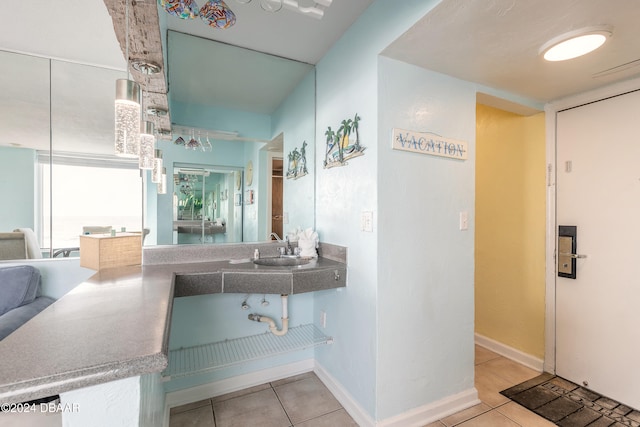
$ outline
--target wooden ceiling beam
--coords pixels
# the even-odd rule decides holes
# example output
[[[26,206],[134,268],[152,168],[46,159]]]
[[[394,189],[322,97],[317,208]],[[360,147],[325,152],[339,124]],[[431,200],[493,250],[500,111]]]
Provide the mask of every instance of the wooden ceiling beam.
[[[156,129],[159,133],[171,130],[171,121],[169,113],[165,67],[157,6],[155,1],[117,0],[103,0],[113,21],[114,30],[124,56],[126,58],[126,36],[127,32],[126,1],[130,1],[128,13],[129,54],[128,63],[128,69],[133,79],[140,85],[143,92],[143,119],[154,123]],[[161,71],[156,74],[145,74],[134,69],[131,64],[134,60],[140,60],[159,66]],[[145,110],[150,107],[167,110],[167,115],[163,116],[148,115]],[[164,137],[161,133],[158,137]]]

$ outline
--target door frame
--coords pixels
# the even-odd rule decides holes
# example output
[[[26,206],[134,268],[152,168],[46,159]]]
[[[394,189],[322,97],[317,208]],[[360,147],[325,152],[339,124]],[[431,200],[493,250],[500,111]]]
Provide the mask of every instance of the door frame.
[[[545,282],[545,354],[543,368],[545,372],[555,374],[556,370],[556,263],[555,259],[556,249],[556,178],[557,172],[556,145],[557,113],[563,110],[602,100],[606,98],[623,94],[640,88],[640,77],[630,80],[618,83],[573,96],[554,101],[545,105],[546,147],[546,156],[547,174],[546,178],[547,194],[545,258],[546,265]]]

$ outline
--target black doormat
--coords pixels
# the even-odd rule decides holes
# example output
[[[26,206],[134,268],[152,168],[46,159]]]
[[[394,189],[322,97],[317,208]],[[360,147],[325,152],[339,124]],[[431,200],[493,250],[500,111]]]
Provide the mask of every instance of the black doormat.
[[[640,412],[554,375],[543,373],[542,375],[500,392],[501,394],[559,426],[566,427],[640,427]]]

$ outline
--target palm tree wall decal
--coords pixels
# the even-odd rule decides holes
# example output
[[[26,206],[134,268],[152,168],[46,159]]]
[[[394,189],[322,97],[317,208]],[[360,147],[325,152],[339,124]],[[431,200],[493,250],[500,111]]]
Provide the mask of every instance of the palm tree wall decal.
[[[325,155],[324,168],[330,168],[336,166],[341,166],[345,165],[348,159],[363,155],[365,147],[360,145],[359,134],[359,128],[360,116],[356,113],[353,119],[343,119],[336,133],[329,126],[325,132],[327,149]],[[355,131],[356,137],[355,145],[351,145],[349,137],[352,131]]]

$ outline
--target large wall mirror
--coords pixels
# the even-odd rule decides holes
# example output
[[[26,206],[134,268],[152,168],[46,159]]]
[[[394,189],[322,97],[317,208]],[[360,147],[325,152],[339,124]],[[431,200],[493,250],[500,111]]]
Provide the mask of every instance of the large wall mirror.
[[[315,72],[312,66],[182,34],[168,32],[168,54],[171,116],[175,126],[171,138],[158,139],[158,148],[162,150],[168,178],[167,194],[158,194],[156,185],[131,162],[113,155],[113,107],[115,80],[126,76],[120,71],[9,52],[0,51],[0,115],[0,192],[3,202],[0,211],[0,237],[19,228],[33,230],[41,256],[50,257],[59,248],[77,248],[80,234],[108,229],[145,232],[145,245],[246,242],[267,240],[272,231],[279,230],[283,233],[298,227],[313,227],[315,222],[314,190]],[[186,218],[178,203],[182,180],[196,170],[216,184],[212,190],[206,185],[204,195],[195,206],[205,205],[195,217]],[[287,156],[305,145],[308,174],[294,179],[282,178],[289,167]],[[187,140],[193,138],[211,143],[211,150],[188,149],[174,141],[181,136]],[[280,93],[277,105],[267,103],[270,88]],[[199,221],[200,225],[187,231],[188,224],[179,221]],[[224,224],[225,233],[210,228]],[[273,211],[277,200],[281,200],[280,212]],[[78,256],[77,249],[60,255]],[[212,69],[214,62],[225,69]],[[290,84],[279,84],[274,77]]]

